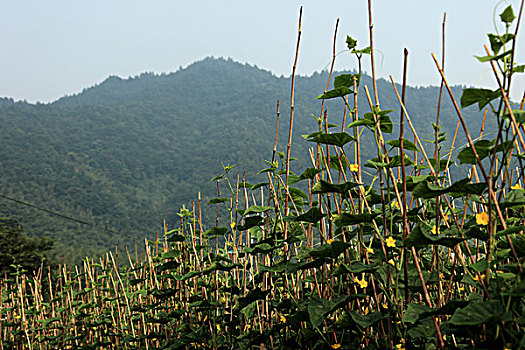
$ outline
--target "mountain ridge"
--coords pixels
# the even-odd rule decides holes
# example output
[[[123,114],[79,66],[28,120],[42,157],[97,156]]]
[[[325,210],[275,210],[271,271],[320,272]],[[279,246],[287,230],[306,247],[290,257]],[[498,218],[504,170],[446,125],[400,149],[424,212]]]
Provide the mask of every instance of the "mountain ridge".
[[[190,208],[199,191],[203,193],[203,203],[215,196],[216,187],[208,180],[222,171],[221,164],[238,164],[234,171],[253,174],[266,166],[264,160],[270,160],[275,134],[276,104],[280,99],[279,150],[285,151],[289,118],[290,80],[252,66],[224,59],[208,58],[176,72],[160,76],[146,73],[134,78],[125,79],[113,77],[75,96],[64,97],[50,104],[29,104],[7,100],[0,104],[0,122],[4,126],[0,154],[1,173],[0,188],[14,197],[115,230],[124,231],[138,239],[161,232],[163,218],[171,226],[176,225],[178,208],[184,204]],[[51,236],[57,243],[57,254],[64,253],[72,259],[109,249],[116,244],[134,245],[128,238],[109,237],[101,232],[0,201],[0,215],[17,219],[32,236]],[[291,169],[299,172],[309,165],[307,148],[313,146],[300,136],[317,130],[317,124],[311,114],[320,115],[320,103],[315,98],[325,90],[328,71],[307,76],[296,76],[294,130],[291,156],[299,158]],[[435,118],[438,88],[409,88],[407,92],[407,107],[417,127],[422,127],[421,137],[433,131],[429,121]],[[378,80],[382,109],[399,109],[388,81]],[[325,105],[330,122],[340,125],[344,107],[340,100],[328,100]],[[445,98],[442,108],[442,120],[448,130],[455,127],[455,112]],[[364,94],[359,93],[360,116],[369,109]],[[472,108],[466,111],[474,128],[481,122]],[[371,86],[371,78],[364,76],[361,83]],[[76,242],[80,248],[69,249],[70,241]],[[392,117],[395,125],[399,116],[396,112]],[[258,178],[248,175],[250,182]]]

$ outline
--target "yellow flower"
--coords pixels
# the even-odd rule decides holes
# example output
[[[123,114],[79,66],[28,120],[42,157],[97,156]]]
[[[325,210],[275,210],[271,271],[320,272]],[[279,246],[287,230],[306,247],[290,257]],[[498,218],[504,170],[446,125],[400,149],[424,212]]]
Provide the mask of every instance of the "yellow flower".
[[[391,204],[391,207],[396,207],[394,208],[400,209],[400,208],[399,204],[397,200],[393,200]]]
[[[359,168],[358,164],[351,164],[349,165],[350,171],[354,172],[358,172]]]
[[[518,183],[513,186],[511,186],[511,189],[523,189],[519,183]]]
[[[250,329],[251,327],[251,325],[250,324],[246,324],[244,328],[244,331],[246,331]]]
[[[327,243],[330,244],[334,242],[334,239],[331,239],[327,240]]]
[[[236,227],[236,223],[235,222],[231,222],[230,227],[231,225],[231,229],[234,229]]]
[[[395,266],[395,263],[393,259],[391,259],[387,261],[387,263],[393,266]]]
[[[220,333],[221,329],[221,328],[219,324],[216,325],[217,331],[219,331]]]
[[[374,250],[371,248],[366,248],[367,252],[370,254],[374,254]]]
[[[489,217],[487,213],[485,212],[483,212],[479,214],[476,214],[476,223],[480,225],[488,225],[489,219]]]
[[[394,247],[396,246],[396,242],[394,238],[391,236],[390,236],[385,240],[387,244],[387,247]]]
[[[434,225],[431,230],[431,233],[435,235],[437,235],[441,232],[439,232],[439,228],[438,228]]]
[[[405,350],[404,346],[401,344],[397,344],[396,347],[397,350]]]
[[[475,275],[473,276],[473,280],[475,281],[479,281],[480,279],[484,279],[485,277],[485,276],[483,273],[481,276]]]
[[[388,309],[388,304],[387,303],[383,303],[382,305],[383,309]]]
[[[341,345],[339,344],[333,344],[335,345],[331,345],[332,349],[337,349],[341,348]]]
[[[359,284],[360,287],[364,289],[365,288],[368,286],[368,282],[363,278],[364,279],[360,280],[356,277],[355,276],[354,281]]]
[[[286,317],[284,315],[280,315],[280,320],[282,323],[286,323]]]

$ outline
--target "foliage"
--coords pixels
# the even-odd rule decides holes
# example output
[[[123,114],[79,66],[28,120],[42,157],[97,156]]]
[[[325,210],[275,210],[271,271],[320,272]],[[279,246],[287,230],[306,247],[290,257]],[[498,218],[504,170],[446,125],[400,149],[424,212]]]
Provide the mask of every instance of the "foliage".
[[[55,243],[53,253],[59,259],[72,263],[80,263],[84,257],[102,254],[116,246],[141,247],[144,235],[153,240],[156,232],[161,232],[164,218],[169,224],[177,222],[177,209],[183,205],[191,209],[201,191],[204,222],[213,222],[217,212],[203,205],[217,195],[216,184],[208,181],[221,171],[219,160],[246,171],[248,183],[266,182],[266,174],[256,175],[263,161],[270,158],[274,139],[276,102],[281,97],[279,131],[288,129],[289,100],[289,78],[273,76],[270,72],[229,60],[208,58],[171,74],[163,75],[144,74],[125,80],[113,77],[75,96],[65,97],[51,104],[0,103],[0,122],[3,130],[0,140],[0,184],[2,194],[123,234],[116,235],[62,219],[0,198],[0,215],[17,219],[31,235],[51,237]],[[295,96],[295,122],[291,153],[297,160],[291,163],[292,170],[300,171],[311,165],[307,149],[315,144],[303,141],[301,135],[309,134],[318,125],[311,115],[320,113],[316,98],[320,86],[325,86],[329,75],[327,71],[307,77],[297,77]],[[407,107],[422,135],[432,135],[432,129],[427,121],[434,115],[438,87],[417,88],[407,87]],[[397,108],[397,101],[389,83],[381,79],[378,84],[385,110]],[[337,115],[343,112],[344,106],[334,99],[325,102],[330,122],[340,125]],[[444,128],[453,131],[456,125],[452,104],[444,102],[442,108]],[[365,133],[361,139],[363,159],[373,159],[373,140]],[[481,125],[476,108],[470,108],[466,116],[474,127]],[[337,84],[344,84],[351,72],[338,74]],[[278,145],[286,145],[287,133],[279,132]],[[363,107],[367,104],[362,88],[358,100]],[[371,85],[370,77],[362,75],[362,84]]]
[[[474,143],[461,110],[456,110],[469,143],[457,157],[468,166],[468,174],[453,181],[439,121],[434,124],[434,156],[429,158],[419,136],[405,148],[404,136],[387,143],[383,135],[404,126],[405,113],[397,126],[392,120],[392,111],[370,102],[370,111],[359,117],[361,108],[345,99],[362,91],[353,87],[354,79],[338,78],[335,93],[320,95],[320,99],[342,102],[351,127],[342,122],[341,132],[330,132],[328,118],[316,118],[319,129],[305,138],[312,144],[309,167],[299,176],[290,171],[288,157],[281,151],[261,173],[265,181],[253,186],[234,173],[233,166],[223,164],[223,173],[213,178],[220,192],[206,202],[217,214],[215,225],[202,222],[202,207],[181,208],[177,214],[181,224],[173,229],[164,226],[164,236],[153,242],[147,241],[143,257],[108,253],[97,261],[89,259],[72,269],[63,264],[48,297],[41,292],[42,270],[32,279],[18,271],[1,281],[2,301],[1,345],[7,348],[65,348],[88,349],[107,347],[130,349],[152,348],[175,349],[200,348],[227,349],[310,349],[459,348],[521,349],[525,344],[523,330],[525,315],[523,257],[525,253],[525,191],[522,187],[524,174],[522,129],[507,99],[513,68],[513,52],[503,55],[490,55],[482,61],[497,61],[503,81],[499,94],[465,89],[463,103],[485,105],[498,128],[489,141]],[[348,49],[359,59],[373,52],[369,49],[357,50],[355,40],[347,37]],[[500,16],[508,34],[515,15],[509,7]],[[489,37],[504,51],[513,38],[493,35]],[[366,160],[360,149],[374,146],[375,158]],[[361,142],[367,132],[372,144]],[[446,83],[451,99],[456,99]]]
[[[31,274],[45,267],[50,266],[51,263],[46,255],[52,247],[53,242],[46,238],[31,238],[23,234],[23,229],[17,222],[11,219],[4,218],[0,218],[0,275],[16,272],[19,268]]]

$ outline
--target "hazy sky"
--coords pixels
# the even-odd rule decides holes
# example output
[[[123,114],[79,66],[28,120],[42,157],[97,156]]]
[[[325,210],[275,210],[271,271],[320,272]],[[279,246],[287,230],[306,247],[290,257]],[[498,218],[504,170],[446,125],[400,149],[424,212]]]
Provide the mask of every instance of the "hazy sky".
[[[226,57],[256,65],[280,75],[290,76],[295,47],[299,9],[303,5],[303,23],[298,72],[305,75],[324,69],[330,60],[336,19],[340,18],[336,51],[344,50],[346,33],[357,39],[359,48],[369,45],[367,0],[272,0],[258,1],[236,0],[211,1],[141,0],[0,0],[0,25],[2,54],[0,58],[0,96],[30,101],[52,101],[64,95],[77,93],[104,80],[108,75],[133,76],[145,72],[172,72],[206,56]],[[494,11],[496,7],[496,23],[500,23],[498,14],[511,3],[517,16],[520,1],[468,0],[373,0],[374,35],[377,58],[376,69],[378,76],[387,78],[390,74],[400,81],[404,47],[409,50],[409,85],[439,85],[440,78],[429,54],[441,55],[441,31],[443,15],[446,10],[446,70],[449,83],[489,87],[495,87],[490,65],[478,63],[473,55],[483,56],[487,32],[494,32]],[[355,69],[357,61],[346,52],[338,57],[336,67],[340,69]],[[525,79],[521,77],[515,79],[513,98],[520,99],[525,87]],[[516,62],[525,63],[524,45],[518,45]],[[518,42],[525,43],[523,32]],[[368,60],[363,68],[369,72]]]

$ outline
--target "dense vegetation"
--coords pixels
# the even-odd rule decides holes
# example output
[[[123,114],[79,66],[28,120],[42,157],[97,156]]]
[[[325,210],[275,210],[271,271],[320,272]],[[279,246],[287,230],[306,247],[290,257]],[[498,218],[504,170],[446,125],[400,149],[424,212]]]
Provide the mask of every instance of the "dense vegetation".
[[[136,243],[141,250],[144,236],[154,239],[156,232],[161,232],[164,218],[171,227],[178,224],[177,211],[183,204],[190,208],[201,191],[203,204],[216,195],[216,185],[208,181],[222,170],[221,163],[236,165],[233,172],[242,174],[246,169],[248,182],[256,183],[266,178],[256,174],[272,156],[276,116],[276,102],[280,99],[280,130],[288,130],[290,78],[276,76],[259,68],[222,59],[207,58],[175,73],[163,75],[144,74],[125,80],[113,77],[75,96],[65,97],[51,104],[30,104],[3,99],[0,103],[0,122],[3,128],[0,143],[0,193],[122,234],[102,231],[0,198],[0,215],[14,219],[25,228],[27,234],[34,237],[51,237],[54,242],[54,255],[59,259],[77,263],[87,255],[99,254],[117,245],[133,249]],[[299,159],[292,163],[292,170],[301,171],[311,164],[307,150],[312,145],[300,138],[318,127],[312,115],[321,116],[320,107],[315,99],[325,88],[328,78],[328,71],[307,77],[297,77],[295,88],[295,119],[292,154]],[[407,108],[423,138],[432,139],[433,131],[430,122],[437,112],[439,87],[419,88],[407,87]],[[382,109],[399,109],[392,87],[387,80],[378,80]],[[457,121],[451,104],[444,100],[441,112],[442,129],[453,135]],[[337,125],[344,106],[337,102],[327,101],[328,119]],[[363,160],[375,157],[373,139],[366,134],[362,138]],[[474,131],[481,123],[477,109],[468,109],[465,116]],[[283,131],[279,135],[278,150],[284,151],[288,136]],[[370,110],[362,89],[358,99],[363,112]],[[214,222],[214,209],[203,212],[206,222]],[[364,75],[360,86],[371,85],[370,77]],[[456,145],[464,145],[465,139],[461,134]],[[488,121],[487,130],[496,126]]]
[[[258,175],[258,185],[249,184],[236,167],[225,165],[209,186],[222,189],[215,196],[209,191],[198,206],[183,206],[176,212],[164,211],[177,200],[190,201],[197,172],[208,180],[215,172],[206,169],[223,147],[230,153],[222,159],[258,169],[255,163],[272,154],[272,110],[256,109],[264,85],[272,92],[285,80],[253,68],[222,60],[206,60],[166,78],[147,76],[126,82],[113,78],[100,86],[44,107],[5,102],[3,117],[10,130],[7,145],[13,153],[4,153],[1,159],[15,168],[3,170],[23,199],[46,199],[53,208],[98,220],[100,224],[127,231],[127,225],[150,225],[151,216],[134,217],[152,210],[169,218],[157,240],[146,240],[144,254],[119,248],[98,258],[86,258],[81,265],[28,270],[20,262],[45,263],[41,253],[49,248],[45,240],[26,240],[15,220],[0,219],[0,231],[6,240],[35,245],[40,252],[30,257],[12,249],[3,259],[12,257],[12,265],[1,280],[0,349],[151,349],[437,349],[520,349],[525,347],[525,288],[523,262],[525,254],[524,125],[523,101],[517,109],[507,100],[512,74],[523,73],[525,66],[514,63],[515,34],[510,31],[516,16],[509,5],[500,15],[505,34],[489,34],[490,48],[480,60],[489,64],[498,78],[499,89],[468,88],[461,91],[451,90],[435,56],[436,69],[442,74],[446,99],[454,102],[454,110],[444,103],[438,112],[429,107],[417,110],[422,94],[414,88],[405,97],[410,109],[405,109],[400,86],[390,85],[397,102],[389,99],[385,80],[380,89],[356,72],[337,73],[328,91],[303,95],[291,103],[297,107],[286,112],[298,133],[309,133],[300,143],[280,142],[276,156]],[[468,145],[459,144],[459,152],[452,156],[444,127],[455,112]],[[229,75],[245,70],[252,73],[226,89],[217,72],[230,69]],[[310,100],[315,96],[332,107],[315,119],[307,116]],[[187,85],[171,92],[168,82],[156,91],[146,82],[175,80],[187,76]],[[368,48],[358,49],[352,37],[347,37],[348,51],[358,57],[374,53]],[[35,152],[24,156],[37,166],[31,168],[18,148],[34,143]],[[162,109],[182,95],[185,111]],[[483,116],[467,120],[467,107],[484,110]],[[329,78],[323,74],[296,80],[302,83]],[[290,147],[299,158],[291,171]],[[193,74],[200,65],[205,77],[198,81]],[[98,204],[87,211],[76,202]],[[198,85],[193,101],[186,89]],[[144,83],[144,91],[134,90],[138,81]],[[129,211],[128,216],[117,216],[120,209]],[[89,243],[82,235],[74,241]],[[486,116],[485,128],[478,128]],[[54,183],[44,181],[56,175]],[[105,240],[93,235],[93,242]]]

